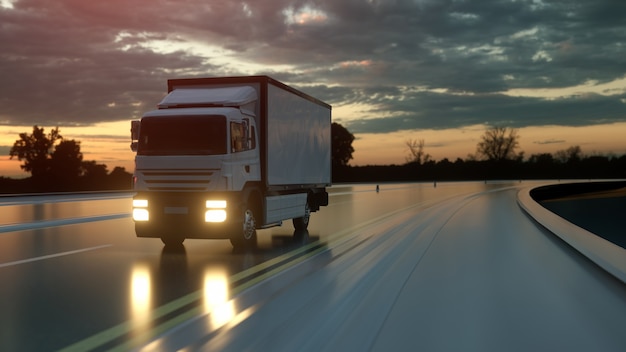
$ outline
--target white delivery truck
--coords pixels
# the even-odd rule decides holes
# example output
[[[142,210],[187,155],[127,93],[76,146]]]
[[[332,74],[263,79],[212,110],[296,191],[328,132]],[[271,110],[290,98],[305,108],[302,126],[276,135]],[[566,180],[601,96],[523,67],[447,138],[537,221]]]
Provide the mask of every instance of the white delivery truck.
[[[133,211],[136,235],[142,237],[160,238],[165,245],[179,245],[187,238],[229,238],[234,247],[254,245],[256,241],[256,229],[280,225],[285,220],[292,219],[295,230],[307,230],[310,213],[329,203],[326,189],[331,183],[331,106],[321,101],[267,76],[176,79],[168,80],[168,93],[158,105],[158,109],[144,114],[141,120],[132,121],[131,131],[132,139],[131,149],[136,152],[135,161]]]

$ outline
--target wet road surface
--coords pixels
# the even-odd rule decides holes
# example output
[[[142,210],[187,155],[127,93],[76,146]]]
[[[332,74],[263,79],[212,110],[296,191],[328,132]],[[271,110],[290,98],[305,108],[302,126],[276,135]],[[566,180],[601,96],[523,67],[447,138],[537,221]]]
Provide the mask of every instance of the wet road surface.
[[[459,183],[383,185],[377,194],[373,185],[336,186],[332,189],[330,206],[312,215],[309,232],[295,236],[292,225],[259,231],[259,246],[255,251],[234,252],[228,240],[186,240],[182,250],[165,250],[158,239],[136,239],[130,213],[130,194],[69,198],[5,198],[0,223],[0,350],[98,350],[143,348],[147,350],[195,349],[312,350],[346,348],[365,350],[450,350],[517,350],[563,348],[581,350],[599,346],[609,350],[626,345],[626,287],[532,221],[515,203],[516,192],[530,183],[507,183]]]

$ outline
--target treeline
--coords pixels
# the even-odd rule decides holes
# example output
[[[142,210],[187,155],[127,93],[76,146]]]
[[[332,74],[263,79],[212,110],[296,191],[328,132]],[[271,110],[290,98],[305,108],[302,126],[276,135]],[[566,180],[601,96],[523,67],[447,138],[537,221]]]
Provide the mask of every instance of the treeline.
[[[626,178],[626,155],[618,157],[600,156],[593,156],[579,157],[564,161],[549,154],[532,155],[528,160],[517,159],[513,160],[464,160],[459,158],[452,162],[446,159],[440,161],[412,162],[402,165],[392,165],[342,166],[333,168],[333,182],[399,182],[422,181],[452,181],[495,180],[548,179],[611,179]]]
[[[22,179],[15,179],[0,177],[0,193],[5,194],[52,192],[99,191],[106,190],[127,190],[131,188],[132,175],[119,166],[109,173],[105,164],[99,164],[94,161],[84,161],[79,141],[64,139],[57,128],[53,129],[47,135],[43,129],[35,125],[31,134],[21,132],[10,151],[10,158],[16,158],[23,163],[19,166],[25,171],[31,173],[31,177]]]
[[[132,189],[132,174],[126,171],[121,167],[116,167],[109,173],[104,167],[103,172],[95,174],[85,174],[72,179],[60,180],[56,178],[35,178],[31,177],[19,179],[16,179],[0,176],[0,194],[46,193],[49,192],[73,192],[96,191],[124,191]]]
[[[333,163],[333,182],[388,182],[505,180],[540,179],[611,179],[626,178],[626,155],[621,156],[585,155],[579,146],[572,146],[566,149],[557,151],[553,154],[548,153],[534,154],[526,159],[523,151],[519,151],[519,133],[513,128],[495,126],[486,130],[477,145],[476,154],[470,154],[466,160],[458,158],[453,162],[446,158],[435,162],[425,150],[426,143],[423,139],[409,140],[405,143],[409,151],[406,164],[398,165],[351,166],[346,163],[351,159],[351,150],[344,163]]]
[[[552,153],[534,154],[525,160],[523,152],[518,152],[519,140],[517,130],[504,127],[495,127],[487,130],[477,145],[477,154],[468,156],[466,160],[459,158],[452,162],[448,158],[436,162],[426,153],[424,140],[408,140],[406,144],[410,152],[405,165],[382,165],[352,166],[348,164],[354,150],[351,145],[355,137],[341,125],[333,123],[331,128],[332,142],[332,179],[333,183],[348,182],[389,182],[507,180],[540,179],[626,179],[626,155],[620,156],[584,155],[579,145]],[[13,179],[0,176],[0,193],[22,193],[131,190],[132,175],[123,168],[117,167],[109,173],[105,165],[83,160],[79,141],[63,139],[57,128],[46,134],[43,128],[34,125],[32,134],[21,133],[11,149],[10,156],[23,162],[20,168],[31,173],[31,178]]]

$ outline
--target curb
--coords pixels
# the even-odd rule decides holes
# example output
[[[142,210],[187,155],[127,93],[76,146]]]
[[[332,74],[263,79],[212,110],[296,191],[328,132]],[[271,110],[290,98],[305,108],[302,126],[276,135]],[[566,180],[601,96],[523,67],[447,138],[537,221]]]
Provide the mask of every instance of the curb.
[[[543,207],[532,198],[530,194],[533,188],[532,186],[519,191],[517,197],[517,201],[520,207],[530,216],[543,226],[612,275],[626,284],[626,250],[592,233],[569,222],[548,210]]]

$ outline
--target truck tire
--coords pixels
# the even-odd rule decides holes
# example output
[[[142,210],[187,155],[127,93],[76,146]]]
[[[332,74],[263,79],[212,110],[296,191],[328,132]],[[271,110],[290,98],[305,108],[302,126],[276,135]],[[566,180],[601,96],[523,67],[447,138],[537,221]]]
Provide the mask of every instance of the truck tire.
[[[182,246],[183,242],[184,242],[185,238],[172,233],[168,233],[170,234],[162,234],[160,238],[165,246],[166,247],[178,247]]]
[[[293,225],[296,231],[298,231],[307,230],[309,222],[311,211],[308,202],[305,205],[305,215],[302,217],[292,219]]]
[[[259,212],[258,202],[251,199],[249,202],[242,207],[242,221],[236,225],[230,237],[231,244],[236,248],[247,248],[254,247],[257,242],[257,235],[256,231],[257,221],[256,217]]]

